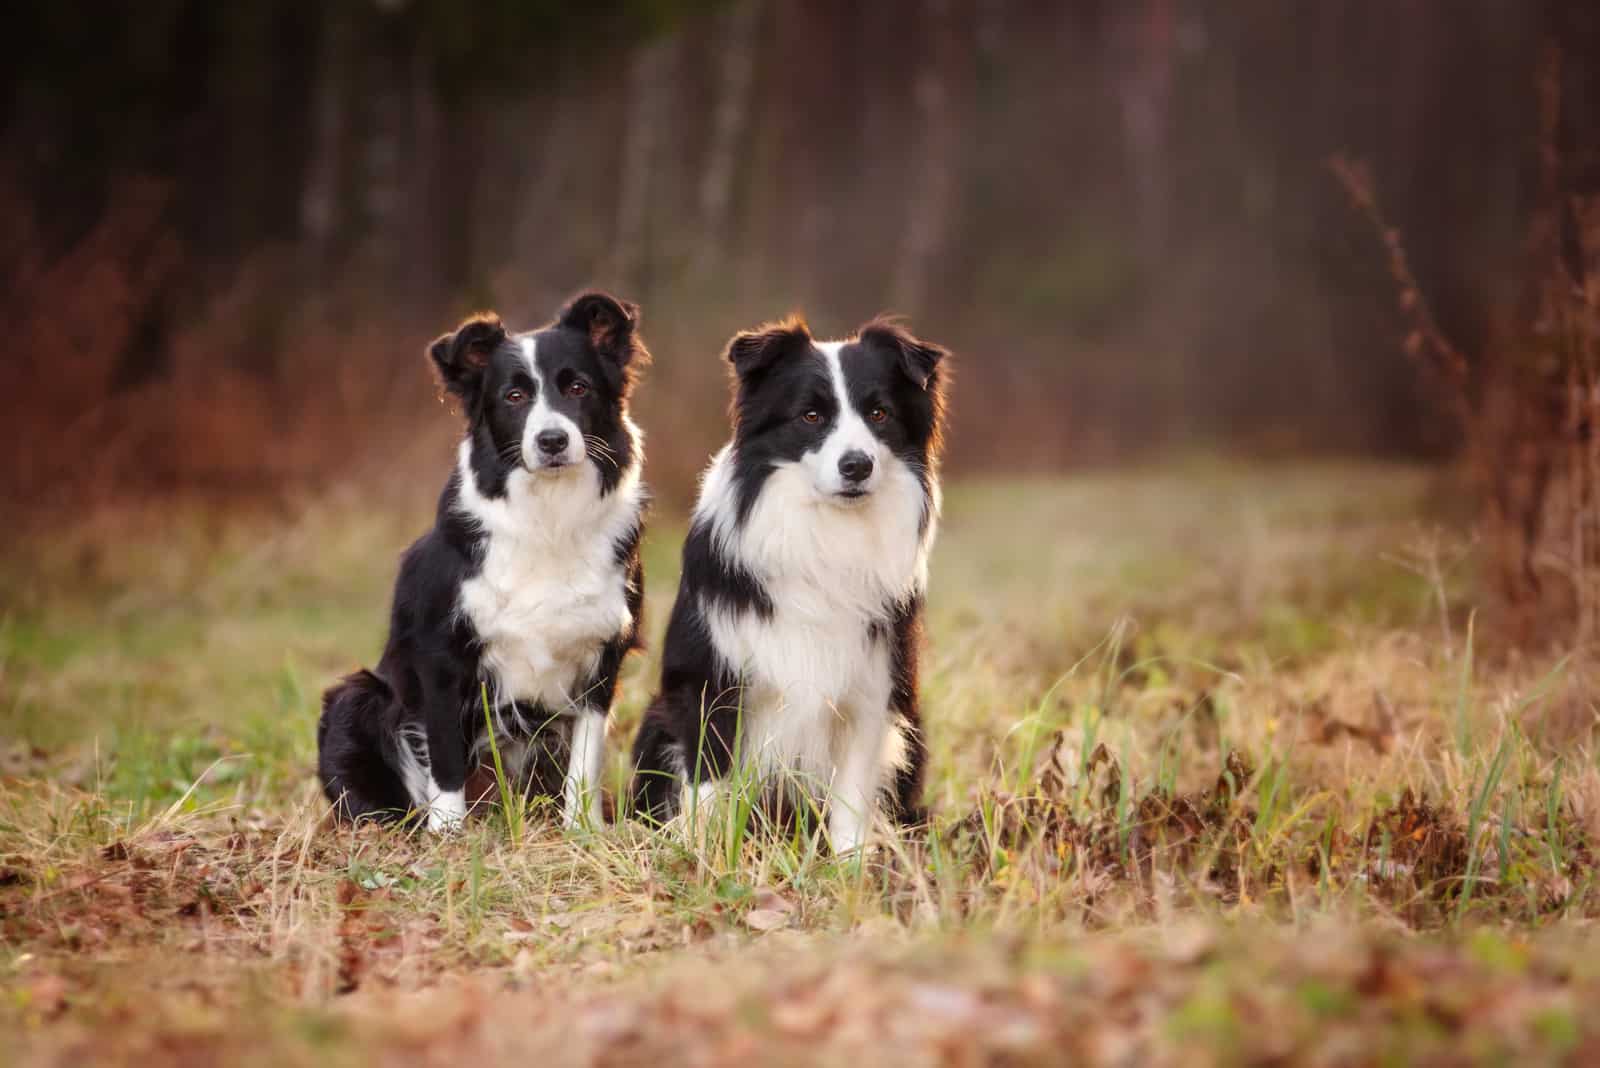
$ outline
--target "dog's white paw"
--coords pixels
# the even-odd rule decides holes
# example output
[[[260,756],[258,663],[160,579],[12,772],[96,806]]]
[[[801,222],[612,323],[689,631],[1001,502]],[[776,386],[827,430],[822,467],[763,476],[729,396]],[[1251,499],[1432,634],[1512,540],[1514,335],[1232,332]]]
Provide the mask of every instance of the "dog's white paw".
[[[428,805],[426,820],[427,828],[432,832],[444,834],[454,833],[460,830],[464,823],[466,815],[465,790],[439,792]]]
[[[829,836],[830,844],[835,855],[842,857],[855,853],[861,849],[865,842],[870,821],[870,812],[866,818],[836,802],[836,806],[829,813]]]

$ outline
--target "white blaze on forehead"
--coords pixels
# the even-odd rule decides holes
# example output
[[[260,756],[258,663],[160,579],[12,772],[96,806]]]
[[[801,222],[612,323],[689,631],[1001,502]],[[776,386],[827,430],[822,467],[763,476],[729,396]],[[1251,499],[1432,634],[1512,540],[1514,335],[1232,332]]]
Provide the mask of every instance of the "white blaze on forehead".
[[[518,339],[521,353],[528,373],[535,384],[536,396],[536,404],[541,405],[545,404],[545,397],[543,383],[537,367],[536,350],[536,340],[531,334]]]
[[[852,404],[840,356],[845,341],[814,342],[827,367],[837,402],[838,412],[834,425],[814,455],[817,462],[813,474],[819,488],[826,492],[837,492],[844,487],[837,467],[840,460],[847,452],[862,451],[874,460],[874,474],[862,484],[862,488],[871,488],[877,481],[882,459],[880,443]]]
[[[524,361],[535,388],[534,406],[525,420],[522,445],[526,466],[535,467],[541,463],[542,454],[537,445],[537,436],[544,430],[561,430],[567,434],[567,448],[560,458],[567,464],[577,464],[585,458],[586,446],[581,429],[569,418],[551,408],[549,391],[555,387],[554,382],[546,383],[540,374],[537,363],[537,341],[535,335],[527,335],[518,339]]]
[[[829,440],[843,436],[851,442],[845,448],[855,447],[876,456],[877,440],[852,403],[840,356],[841,350],[845,342],[817,342],[817,348],[822,352],[839,406],[839,416]]]
[[[843,412],[849,409],[848,388],[843,374],[840,353],[844,343],[837,341],[815,342],[815,347],[823,355],[837,399],[840,405],[842,418]]]

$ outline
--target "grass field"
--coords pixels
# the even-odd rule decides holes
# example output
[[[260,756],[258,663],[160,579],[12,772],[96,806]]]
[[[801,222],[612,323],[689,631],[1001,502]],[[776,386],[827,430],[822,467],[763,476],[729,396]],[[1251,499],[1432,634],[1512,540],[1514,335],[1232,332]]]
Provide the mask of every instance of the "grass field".
[[[180,510],[107,520],[38,540],[0,565],[0,1058],[32,1064],[168,1060],[338,1064],[407,1058],[444,1063],[1008,1063],[1575,1063],[1600,1057],[1600,939],[1592,932],[1600,794],[1592,699],[1574,660],[1496,652],[1475,624],[1470,549],[1434,473],[1376,466],[1194,466],[1053,480],[953,484],[934,564],[923,684],[934,829],[840,861],[818,842],[719,817],[691,834],[626,825],[564,835],[545,804],[481,814],[456,838],[329,826],[311,774],[318,693],[330,679],[379,651],[395,554],[428,520],[424,495],[370,502],[334,495],[268,518]],[[661,510],[647,542],[648,635],[657,640],[674,587],[681,518]],[[652,656],[629,666],[612,726],[608,788],[624,783],[626,744],[652,683]]]

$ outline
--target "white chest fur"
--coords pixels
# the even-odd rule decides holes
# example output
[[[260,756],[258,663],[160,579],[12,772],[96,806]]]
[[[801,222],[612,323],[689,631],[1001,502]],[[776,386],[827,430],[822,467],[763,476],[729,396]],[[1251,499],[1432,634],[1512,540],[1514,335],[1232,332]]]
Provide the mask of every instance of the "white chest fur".
[[[473,482],[463,446],[461,509],[479,524],[487,538],[481,568],[460,590],[459,610],[479,637],[492,702],[500,708],[515,701],[540,702],[550,713],[575,712],[588,698],[584,688],[598,664],[605,643],[630,626],[626,569],[616,561],[616,543],[637,523],[643,495],[636,470],[629,472],[610,494],[600,496],[598,474],[589,463],[572,472],[533,474],[519,469],[510,475],[504,497],[484,499]]]
[[[863,720],[885,721],[891,686],[888,636],[873,626],[886,623],[891,607],[923,591],[938,499],[927,501],[915,474],[897,461],[891,463],[882,488],[869,499],[846,507],[817,497],[807,474],[792,465],[772,471],[744,523],[734,524],[730,457],[725,449],[708,472],[699,513],[711,522],[719,551],[729,555],[761,580],[775,609],[770,619],[713,608],[706,615],[717,652],[746,679],[742,726],[745,753],[765,767],[821,777],[833,775]],[[923,528],[924,507],[931,511]]]

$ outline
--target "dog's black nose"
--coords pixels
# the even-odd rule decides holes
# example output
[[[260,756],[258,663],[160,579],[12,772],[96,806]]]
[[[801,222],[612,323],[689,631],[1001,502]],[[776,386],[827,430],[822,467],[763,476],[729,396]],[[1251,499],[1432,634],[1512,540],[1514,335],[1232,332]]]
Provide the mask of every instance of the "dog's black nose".
[[[846,482],[857,483],[864,481],[870,476],[873,470],[874,463],[871,457],[861,450],[853,450],[844,454],[840,459],[838,465],[840,474]]]
[[[536,437],[536,442],[540,451],[548,455],[556,455],[562,453],[567,449],[569,438],[565,431],[557,429],[548,429],[539,432]]]

